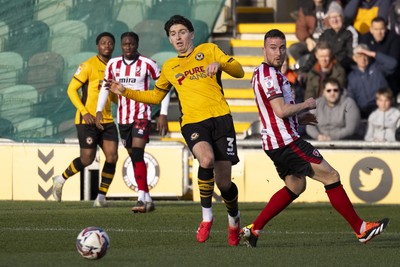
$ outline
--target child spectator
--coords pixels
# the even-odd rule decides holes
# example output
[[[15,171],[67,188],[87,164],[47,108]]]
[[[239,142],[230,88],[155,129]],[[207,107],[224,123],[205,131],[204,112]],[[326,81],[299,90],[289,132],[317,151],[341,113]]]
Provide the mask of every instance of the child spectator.
[[[396,141],[395,136],[396,130],[400,125],[400,112],[396,107],[392,107],[393,99],[393,94],[390,88],[379,89],[376,93],[376,101],[377,109],[371,113],[368,119],[368,127],[367,132],[365,136],[365,141],[386,142],[392,142]]]

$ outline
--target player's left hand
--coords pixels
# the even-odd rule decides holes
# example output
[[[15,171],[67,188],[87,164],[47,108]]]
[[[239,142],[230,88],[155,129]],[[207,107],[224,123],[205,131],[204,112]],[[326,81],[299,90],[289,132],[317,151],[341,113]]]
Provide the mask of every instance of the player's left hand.
[[[212,77],[213,77],[213,75],[217,73],[220,67],[220,63],[218,62],[214,62],[210,64],[206,67],[206,72],[207,76]]]
[[[308,112],[304,112],[298,116],[299,124],[306,125],[317,125],[318,122],[316,117],[315,114]]]
[[[168,128],[168,123],[167,116],[165,115],[161,115],[157,118],[156,129],[158,132],[159,130],[159,135],[164,136],[166,135],[169,129]]]

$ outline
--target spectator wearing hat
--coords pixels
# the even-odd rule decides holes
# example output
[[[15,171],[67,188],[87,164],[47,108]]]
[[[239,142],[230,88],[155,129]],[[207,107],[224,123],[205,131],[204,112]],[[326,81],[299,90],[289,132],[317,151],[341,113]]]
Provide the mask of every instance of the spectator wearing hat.
[[[396,130],[400,125],[400,111],[396,108],[392,106],[393,100],[393,96],[392,91],[388,88],[381,88],[376,93],[376,101],[377,109],[370,114],[368,118],[368,125],[367,132],[364,139],[367,141],[382,142],[391,142],[396,141]]]
[[[356,66],[353,66],[352,71],[349,73],[348,78],[347,88],[349,96],[355,100],[360,110],[362,118],[367,119],[369,115],[376,107],[375,95],[378,89],[384,87],[388,87],[386,76],[393,73],[397,67],[397,63],[396,59],[383,53],[372,51],[364,44],[359,44],[353,51],[353,59],[356,63]]]
[[[319,39],[319,42],[324,41],[330,45],[332,54],[335,58],[338,63],[349,73],[352,63],[353,65],[352,54],[353,49],[358,43],[358,34],[354,27],[344,25],[344,19],[343,10],[340,4],[336,2],[332,2],[329,6],[329,8],[326,15],[329,26],[329,28],[323,31],[323,32]],[[311,54],[304,67],[301,68],[300,72],[308,72],[316,62],[315,55]]]

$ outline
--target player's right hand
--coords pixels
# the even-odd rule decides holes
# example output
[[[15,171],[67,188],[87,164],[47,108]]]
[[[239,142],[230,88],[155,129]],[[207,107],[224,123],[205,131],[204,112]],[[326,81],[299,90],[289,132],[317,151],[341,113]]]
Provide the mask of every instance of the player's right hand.
[[[87,113],[83,115],[83,120],[84,120],[86,124],[90,125],[94,125],[95,123],[95,119],[91,114]]]
[[[97,113],[96,111],[96,116],[95,123],[97,128],[101,130],[104,130],[104,127],[102,126],[103,118],[102,112],[98,111]]]
[[[304,103],[306,107],[306,109],[310,110],[311,109],[315,109],[316,107],[316,101],[315,99],[311,97],[311,98],[306,99],[304,102]]]

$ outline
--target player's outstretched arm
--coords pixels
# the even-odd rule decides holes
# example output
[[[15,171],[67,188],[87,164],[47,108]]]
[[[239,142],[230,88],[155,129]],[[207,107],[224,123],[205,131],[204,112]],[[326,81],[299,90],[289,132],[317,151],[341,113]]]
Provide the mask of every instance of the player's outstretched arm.
[[[163,90],[157,87],[156,87],[152,90],[145,91],[133,90],[126,88],[120,83],[114,80],[109,80],[106,84],[110,91],[116,94],[121,95],[127,98],[133,99],[133,100],[147,104],[160,104],[162,100],[167,94],[169,90]]]

